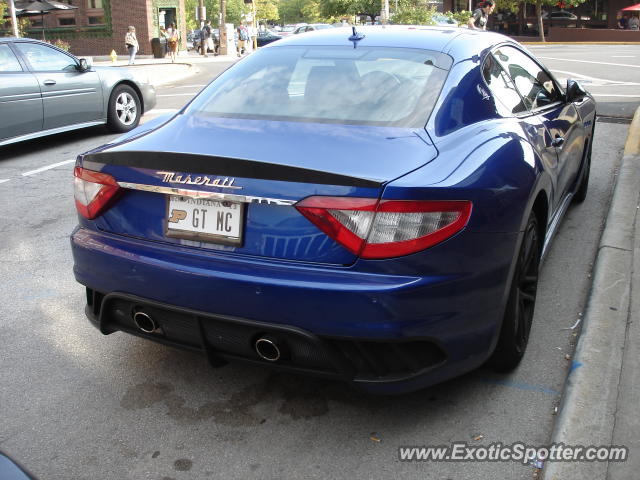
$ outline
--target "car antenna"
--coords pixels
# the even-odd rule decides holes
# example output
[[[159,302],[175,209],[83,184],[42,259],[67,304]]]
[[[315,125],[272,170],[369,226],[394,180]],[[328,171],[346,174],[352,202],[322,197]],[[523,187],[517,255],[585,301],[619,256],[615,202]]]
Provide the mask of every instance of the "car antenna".
[[[363,39],[365,36],[364,34],[357,32],[356,27],[352,25],[352,34],[349,38],[349,41],[353,41],[354,49],[357,47],[357,42]]]

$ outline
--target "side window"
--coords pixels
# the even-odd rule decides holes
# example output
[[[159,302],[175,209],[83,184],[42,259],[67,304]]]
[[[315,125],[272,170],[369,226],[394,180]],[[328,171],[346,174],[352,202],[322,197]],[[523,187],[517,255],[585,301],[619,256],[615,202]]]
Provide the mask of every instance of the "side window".
[[[18,48],[25,56],[35,71],[74,71],[76,67],[76,63],[73,58],[52,48],[40,44],[21,42],[15,44]]]
[[[523,97],[528,108],[535,109],[543,107],[559,100],[560,96],[559,92],[555,84],[548,74],[534,61],[527,55],[513,47],[506,46],[500,48],[494,52],[495,58],[508,73],[512,79],[517,89]]]
[[[19,72],[24,71],[15,55],[11,50],[9,46],[5,44],[0,44],[0,71],[5,72]]]
[[[523,112],[527,110],[522,98],[515,88],[511,79],[505,72],[492,55],[488,55],[483,66],[483,77],[497,100],[505,106],[509,113],[515,114]]]

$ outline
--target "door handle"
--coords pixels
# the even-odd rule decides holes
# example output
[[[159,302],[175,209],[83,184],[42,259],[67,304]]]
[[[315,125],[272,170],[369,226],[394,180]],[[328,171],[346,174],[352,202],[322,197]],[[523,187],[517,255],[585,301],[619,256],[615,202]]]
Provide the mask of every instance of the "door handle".
[[[564,142],[564,138],[559,136],[557,136],[552,140],[552,144],[554,147],[558,147],[561,146]]]
[[[56,81],[54,80],[48,79],[48,80],[43,81],[44,85],[51,86],[56,84]]]

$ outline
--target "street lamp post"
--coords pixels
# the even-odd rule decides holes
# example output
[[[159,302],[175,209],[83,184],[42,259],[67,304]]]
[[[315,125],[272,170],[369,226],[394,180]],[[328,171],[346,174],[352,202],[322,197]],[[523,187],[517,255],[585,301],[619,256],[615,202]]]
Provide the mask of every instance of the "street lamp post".
[[[220,41],[219,50],[219,55],[227,55],[228,51],[227,44],[226,17],[226,0],[220,0],[220,14],[219,37],[219,43]]]
[[[8,0],[9,9],[10,13],[11,21],[12,25],[13,33],[15,37],[19,37],[18,27],[16,15],[15,10],[14,0]]]

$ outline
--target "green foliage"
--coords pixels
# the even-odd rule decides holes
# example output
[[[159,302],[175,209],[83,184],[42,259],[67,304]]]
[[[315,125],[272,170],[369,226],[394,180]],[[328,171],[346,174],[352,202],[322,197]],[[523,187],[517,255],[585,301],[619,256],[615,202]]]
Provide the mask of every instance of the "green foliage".
[[[316,0],[307,0],[300,10],[306,22],[311,23],[317,23],[321,21],[321,9],[320,2]]]
[[[278,8],[279,3],[278,0],[254,0],[256,8],[256,16],[258,20],[276,21],[280,19]]]
[[[29,19],[24,17],[18,19],[18,23],[17,28],[19,36],[19,37],[23,37],[27,36],[27,30],[31,30],[31,23]]]
[[[3,0],[0,0],[0,24],[4,23],[3,17],[5,13],[5,11],[8,11],[8,7],[7,3]]]
[[[381,10],[381,0],[324,0],[321,5],[321,15],[326,18],[328,17],[339,18],[354,15],[365,15],[370,17],[372,22],[374,21],[375,17],[379,15]]]
[[[67,42],[58,38],[54,41],[49,41],[48,43],[52,44],[58,48],[68,52],[70,51],[70,44]]]
[[[236,25],[240,23],[243,14],[250,11],[250,5],[245,5],[243,0],[226,0],[226,23],[232,23]],[[198,0],[185,0],[185,5],[186,21],[188,29],[196,29],[200,27],[199,22],[195,20],[196,8],[199,4]],[[220,7],[220,0],[204,0],[204,5],[206,9],[207,19],[211,20],[213,26],[218,27]]]
[[[435,7],[429,7],[418,0],[400,0],[397,11],[393,15],[391,19],[393,24],[422,25],[435,25],[434,16],[437,15],[443,16],[454,21],[459,25],[466,25],[472,13],[468,11],[464,10],[457,12],[449,12],[439,13]]]
[[[305,7],[309,0],[280,0],[278,5],[279,17],[283,24],[288,24],[299,23],[307,20],[303,11],[308,11]]]
[[[495,0],[496,4],[496,10],[506,10],[511,12],[515,14],[518,13],[521,1],[515,0]]]
[[[408,25],[435,25],[436,23],[433,19],[433,15],[438,12],[435,7],[428,7],[424,5],[416,5],[406,2],[403,4],[399,5],[398,9],[394,14],[391,21],[395,24]]]
[[[459,25],[467,25],[468,21],[472,14],[471,11],[462,10],[458,12],[445,12],[444,15],[453,20]]]

